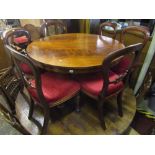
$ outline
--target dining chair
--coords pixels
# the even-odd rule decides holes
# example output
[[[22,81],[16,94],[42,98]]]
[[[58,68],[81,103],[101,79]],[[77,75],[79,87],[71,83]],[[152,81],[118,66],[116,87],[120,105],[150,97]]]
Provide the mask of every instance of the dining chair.
[[[148,27],[140,26],[130,26],[128,27],[123,29],[121,33],[120,42],[127,46],[126,39],[127,39],[126,37],[127,33],[129,36],[130,34],[133,35],[141,35],[142,41],[142,47],[141,51],[142,51],[146,44],[149,39],[150,33],[148,29],[146,28]],[[130,57],[127,56],[127,57],[122,58],[120,62],[121,63],[119,63],[115,66],[114,66],[112,70],[116,73],[119,74],[123,74],[121,73],[125,72],[128,67],[128,66],[130,63]],[[135,66],[136,67],[138,63],[136,63]]]
[[[102,64],[102,73],[97,75],[93,75],[88,77],[85,77],[79,80],[81,85],[81,91],[85,94],[94,99],[97,100],[97,105],[99,117],[100,122],[103,129],[106,129],[106,126],[104,120],[104,112],[105,100],[112,96],[117,96],[117,103],[119,116],[123,117],[122,104],[122,96],[124,88],[128,86],[128,80],[132,66],[134,65],[137,60],[139,56],[140,50],[142,48],[142,44],[140,43],[139,43],[127,47],[123,49],[118,50],[111,53],[105,58]],[[133,55],[133,57],[132,61],[128,67],[128,68],[125,73],[119,75],[110,70],[112,66],[113,66],[114,62],[119,61],[117,60],[127,55]]]
[[[44,120],[43,125],[41,130],[41,134],[46,134],[47,132],[48,124],[50,116],[50,108],[54,107],[61,104],[77,95],[78,97],[78,93],[80,89],[80,87],[79,83],[71,79],[72,78],[68,75],[62,75],[50,72],[47,72],[41,73],[38,67],[36,67],[33,61],[26,55],[21,54],[10,46],[6,45],[6,47],[10,52],[13,58],[15,65],[20,76],[23,82],[29,93],[30,97],[30,102],[29,100],[30,108],[28,119],[32,119],[34,108],[34,104],[35,104],[42,108],[42,109],[44,113]],[[21,62],[23,62],[26,64],[31,68],[33,76],[27,78],[18,64]]]
[[[113,36],[112,37],[114,40],[116,38],[116,34],[117,24],[115,23],[107,22],[103,22],[105,23],[101,23],[99,27],[99,35],[106,35],[102,33],[104,32],[103,31],[105,31],[105,33],[107,33]],[[107,30],[104,28],[109,27],[113,29],[111,30]]]
[[[8,45],[12,47],[20,52],[24,54],[26,54],[23,49],[26,49],[29,43],[31,43],[31,34],[30,36],[29,32],[22,28],[15,28],[5,31],[4,32],[2,35],[2,40],[3,38],[4,45]],[[32,72],[28,65],[24,63],[21,63],[20,65],[23,71],[27,74],[31,74]],[[13,63],[12,64],[13,66]]]
[[[28,31],[31,36],[31,41],[32,41],[36,40],[40,38],[40,27],[37,27],[31,24],[25,24],[23,27],[24,29]]]
[[[42,37],[50,36],[50,35],[54,33],[55,34],[59,34],[66,33],[67,32],[67,28],[66,27],[63,23],[56,21],[45,21],[41,26],[40,30],[41,36]]]

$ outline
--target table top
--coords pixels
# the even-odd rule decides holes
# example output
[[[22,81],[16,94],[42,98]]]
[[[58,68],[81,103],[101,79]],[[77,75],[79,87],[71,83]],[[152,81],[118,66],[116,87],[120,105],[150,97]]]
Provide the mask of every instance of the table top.
[[[71,34],[63,34],[55,35],[43,38],[40,39],[32,42],[27,48],[27,52],[30,58],[32,58],[38,65],[41,64],[45,69],[47,68],[56,71],[66,71],[70,73],[78,71],[86,72],[84,71],[100,68],[105,57],[110,53],[116,50],[124,48],[124,45],[118,41],[108,37],[104,36],[97,35],[91,34],[73,33]]]

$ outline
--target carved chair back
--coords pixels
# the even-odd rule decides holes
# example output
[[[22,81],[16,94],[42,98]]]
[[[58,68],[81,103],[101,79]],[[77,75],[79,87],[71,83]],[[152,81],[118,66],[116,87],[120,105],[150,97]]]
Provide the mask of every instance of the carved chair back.
[[[36,89],[37,94],[39,99],[39,101],[38,101],[43,108],[48,108],[48,105],[44,97],[41,86],[42,86],[41,79],[41,73],[38,67],[37,68],[33,62],[32,61],[30,57],[29,59],[29,56],[25,54],[25,55],[19,52],[10,46],[8,45],[6,45],[7,50],[8,49],[12,56],[15,66],[17,70],[18,75],[19,75],[23,82],[24,85],[28,90],[31,86],[31,88]],[[32,71],[31,79],[30,78],[30,77],[25,74],[24,73],[21,68],[19,64],[22,63],[20,62],[27,64]],[[32,86],[29,80],[31,80],[33,79],[35,80],[35,86]]]
[[[31,24],[27,24],[22,27],[29,32],[31,36],[31,40],[34,41],[32,40],[36,40],[40,38],[40,27],[37,27]]]
[[[40,32],[41,30],[40,34],[41,32],[41,37],[44,37],[49,36],[54,33],[55,34],[59,34],[66,33],[67,32],[67,28],[66,27],[63,23],[56,21],[48,21],[44,22],[41,26],[41,28]]]
[[[107,22],[103,22],[105,23],[101,23],[99,29],[99,34],[102,35],[103,35],[103,30],[104,32],[106,27],[110,27],[114,30],[111,31],[111,29],[109,33],[112,33],[112,38],[115,39],[116,37],[116,32],[117,24],[115,23]],[[109,30],[106,30],[107,33]]]
[[[124,44],[125,44],[125,37],[127,33],[130,34],[128,33],[132,34],[136,32],[142,35],[143,35],[143,42],[142,40],[143,47],[143,49],[145,45],[149,39],[150,33],[147,27],[141,26],[130,26],[128,27],[123,29],[121,33],[120,42]]]
[[[5,45],[7,45],[11,46],[16,49],[20,48],[23,49],[24,47],[24,50],[31,41],[31,34],[30,36],[29,32],[22,28],[14,28],[12,29],[11,29],[7,31],[5,31],[2,35],[3,40]],[[19,44],[15,42],[15,38],[21,37],[25,36],[27,39],[27,41],[23,43]]]
[[[116,84],[121,81],[123,81],[126,87],[128,84],[129,76],[131,72],[131,70],[136,61],[138,60],[141,48],[142,48],[142,43],[138,43],[138,44],[131,45],[123,49],[115,51],[109,54],[103,62],[102,67],[103,67],[102,71],[103,70],[102,74],[103,76],[104,84],[102,88],[102,90],[99,96],[102,97],[102,98],[107,96],[108,89],[108,85],[111,84]],[[126,56],[129,55],[133,55],[133,58],[129,66],[126,71],[122,75],[121,73],[117,79],[113,81],[109,81],[109,75],[110,71],[113,66],[114,62],[121,60],[121,58]]]

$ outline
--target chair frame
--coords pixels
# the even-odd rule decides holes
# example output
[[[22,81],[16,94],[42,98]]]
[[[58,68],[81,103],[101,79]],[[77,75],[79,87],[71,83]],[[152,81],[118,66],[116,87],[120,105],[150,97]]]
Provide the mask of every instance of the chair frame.
[[[9,45],[15,48],[14,44],[13,46],[13,40],[12,42],[13,38],[13,35],[17,35],[15,34],[19,32],[25,34],[28,38],[28,40],[27,44],[31,43],[31,37],[30,33],[26,30],[22,28],[13,28],[9,30],[4,32],[2,35],[3,40],[5,45]],[[11,42],[10,44],[9,39],[11,36]]]
[[[125,34],[130,33],[132,34],[134,32],[141,32],[139,33],[143,34],[143,40],[142,45],[143,45],[140,52],[142,52],[142,51],[144,48],[146,44],[149,39],[150,35],[149,29],[147,27],[143,26],[130,26],[125,28],[124,28],[121,33],[120,38],[120,42],[123,44],[125,44]],[[130,82],[130,83],[131,86],[129,87],[133,88],[131,84],[131,79],[133,75],[133,73],[138,66],[139,68],[139,64],[137,63],[136,63],[133,68],[132,73],[130,75],[130,80],[129,78]]]
[[[146,28],[148,27],[140,26],[130,26],[128,27],[123,29],[121,33],[120,40],[120,42],[124,44],[125,42],[125,35],[126,33],[137,32],[141,32],[143,35],[143,44],[142,42],[143,46],[142,50],[149,39],[150,33],[148,29]]]
[[[13,35],[17,35],[15,34],[19,32],[25,34],[26,34],[27,38],[28,36],[28,40],[27,44],[31,43],[31,37],[30,33],[26,30],[22,28],[12,28],[12,29],[5,31],[4,32],[2,35],[2,40],[3,38],[4,45],[8,45],[15,49],[16,50],[22,53],[23,54],[28,54],[24,51],[26,50],[17,46],[19,45],[14,45],[13,42]],[[12,65],[12,68],[14,68],[14,64],[12,58],[12,56],[10,54],[10,52],[8,53],[10,56],[11,61]],[[9,38],[11,38],[11,42],[10,44]]]
[[[59,25],[62,29],[64,34],[65,33],[67,32],[67,28],[66,27],[63,23],[56,21],[48,21],[44,22],[41,26],[40,31],[40,35],[41,37],[45,37],[48,36],[48,26],[52,26],[52,24],[55,28],[55,31],[57,35],[58,33],[58,27]]]
[[[113,34],[113,37],[111,38],[115,39],[116,38],[116,34],[117,30],[116,32],[117,24],[116,23],[106,22],[102,23],[101,22],[99,29],[99,34],[102,35],[103,35],[102,32],[104,29],[102,29],[106,26],[112,27],[113,28],[113,32],[112,30]]]
[[[32,24],[25,24],[23,27],[25,30],[29,32],[30,35],[31,33],[31,41],[38,39],[40,39],[40,27],[37,27]],[[34,38],[33,33],[37,33],[38,37],[35,36]]]
[[[54,102],[51,107],[46,101],[44,96],[42,90],[41,72],[39,68],[35,66],[36,65],[32,62],[31,58],[28,57],[28,55],[24,55],[20,53],[11,47],[12,46],[6,45],[6,48],[10,51],[14,61],[14,63],[21,78],[26,88],[31,87],[33,88],[29,82],[24,75],[24,74],[19,66],[17,61],[21,61],[27,64],[31,69],[34,77],[35,83],[35,87],[38,95],[39,103],[40,103],[39,106],[43,109],[44,115],[44,119],[43,126],[41,130],[41,134],[46,134],[47,132],[48,124],[50,117],[50,108],[58,105],[59,104],[63,103],[68,100],[72,98],[74,96],[79,95],[79,92],[77,92],[73,95],[67,98],[64,98],[64,101],[60,100],[60,102]],[[30,109],[28,118],[31,119],[32,119],[32,117],[34,109],[34,103],[35,99],[29,93],[30,97]],[[80,103],[77,103],[77,107],[78,109],[78,104]],[[26,98],[25,97],[25,96],[22,97]],[[21,94],[23,95],[23,93]]]
[[[131,69],[134,64],[138,59],[140,54],[140,51],[142,47],[142,43],[138,43],[127,47],[123,49],[115,51],[109,54],[104,60],[102,64],[102,71],[103,69],[102,75],[104,83],[104,84],[99,95],[97,97],[87,93],[86,91],[82,90],[85,94],[96,100],[97,100],[97,104],[99,115],[99,119],[102,127],[105,131],[106,127],[104,120],[104,101],[108,98],[112,96],[117,95],[117,100],[118,112],[121,117],[123,116],[122,105],[122,98],[123,90],[127,87],[129,78],[131,71]],[[134,53],[134,57],[132,62],[129,67],[127,71],[121,75],[119,75],[118,79],[117,79],[113,81],[109,81],[109,79],[110,67],[113,66],[113,61],[118,59],[119,58],[123,58],[121,57],[132,53]],[[111,96],[107,96],[108,94],[108,88],[109,84],[115,84],[121,81],[122,81],[123,81],[124,85],[124,87],[115,93],[110,95]]]
[[[12,114],[14,115],[16,114],[15,107],[15,96],[14,92],[20,91],[20,89],[23,89],[20,78],[16,78],[15,75],[14,64],[12,58],[12,56],[8,52],[7,50],[5,51],[9,54],[11,61],[11,65],[10,67],[5,69],[5,70],[0,76],[0,90],[3,95],[5,98],[8,104]],[[2,37],[4,45],[9,45],[13,47],[14,48],[18,48],[13,44],[12,39],[13,41],[13,35],[16,35],[16,33],[21,32],[23,32],[28,38],[28,44],[31,40],[31,37],[28,32],[21,28],[14,28],[3,32]],[[9,42],[9,38],[11,39]],[[11,40],[11,44],[10,42]],[[11,89],[13,90],[10,90]]]

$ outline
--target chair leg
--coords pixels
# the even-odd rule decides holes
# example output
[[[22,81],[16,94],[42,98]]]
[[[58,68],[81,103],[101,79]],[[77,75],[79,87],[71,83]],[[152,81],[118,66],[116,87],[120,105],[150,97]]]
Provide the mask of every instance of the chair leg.
[[[29,99],[31,99],[30,104],[30,108],[28,118],[29,119],[31,120],[33,115],[34,109],[34,102],[32,98]]]
[[[48,125],[50,116],[50,111],[48,110],[50,109],[46,110],[45,109],[44,120],[43,126],[41,131],[41,135],[43,135],[47,134]]]
[[[118,113],[120,117],[123,117],[122,102],[122,97],[123,91],[122,91],[118,94],[117,99],[117,103],[118,109]]]
[[[99,119],[101,123],[102,128],[105,130],[106,130],[106,127],[104,119],[104,101],[99,101],[98,104],[98,109]]]

